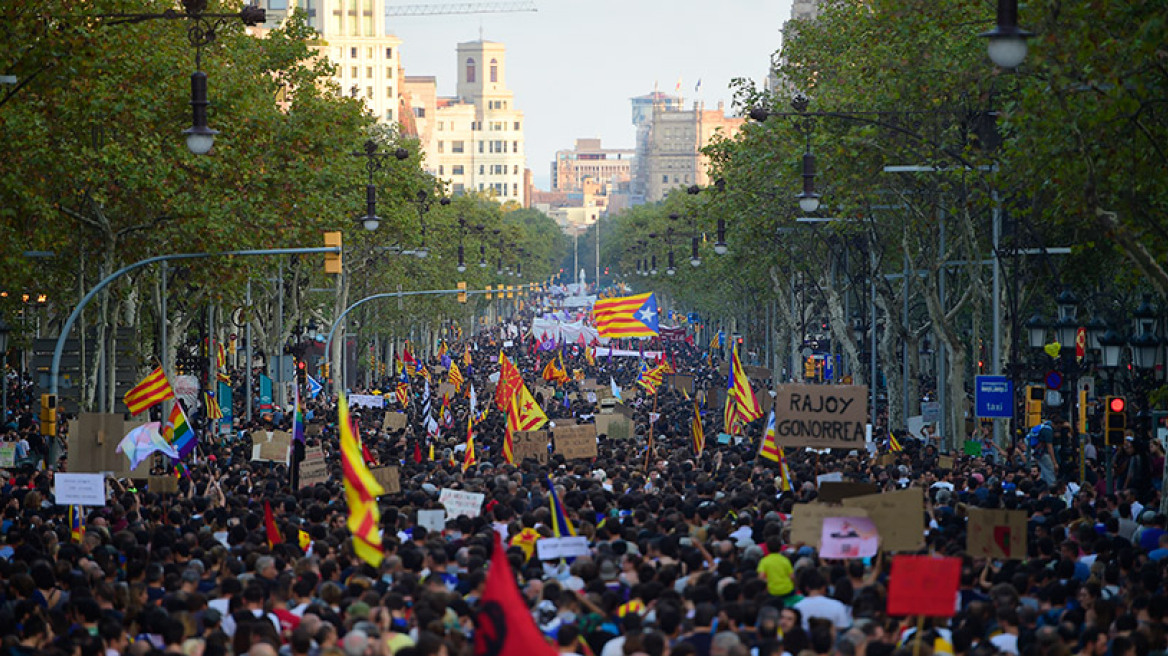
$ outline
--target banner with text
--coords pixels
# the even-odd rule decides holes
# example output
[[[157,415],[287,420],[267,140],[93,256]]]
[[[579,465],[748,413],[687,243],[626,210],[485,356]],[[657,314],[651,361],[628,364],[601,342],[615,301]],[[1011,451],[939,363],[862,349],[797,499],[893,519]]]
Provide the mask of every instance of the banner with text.
[[[793,384],[777,386],[774,406],[777,443],[785,447],[796,446],[807,446],[817,448],[860,448],[864,444],[868,393],[866,386]]]

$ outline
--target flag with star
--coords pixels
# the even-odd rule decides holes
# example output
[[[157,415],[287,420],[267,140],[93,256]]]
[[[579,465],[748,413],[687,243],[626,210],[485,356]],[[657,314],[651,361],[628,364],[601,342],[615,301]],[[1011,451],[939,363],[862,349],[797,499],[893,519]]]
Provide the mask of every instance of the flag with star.
[[[597,300],[593,308],[594,322],[601,338],[651,337],[659,335],[659,323],[658,308],[654,293],[650,292],[637,295]]]

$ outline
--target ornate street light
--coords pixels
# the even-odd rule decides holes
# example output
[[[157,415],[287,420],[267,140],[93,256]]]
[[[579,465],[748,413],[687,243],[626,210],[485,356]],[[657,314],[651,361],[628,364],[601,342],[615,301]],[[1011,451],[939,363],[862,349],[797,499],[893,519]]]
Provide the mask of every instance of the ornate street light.
[[[1018,0],[998,0],[996,25],[994,29],[978,35],[989,39],[987,51],[990,58],[994,64],[1002,68],[1011,69],[1015,68],[1024,61],[1028,49],[1026,39],[1034,34],[1019,27],[1017,22],[1018,14]]]
[[[1115,329],[1108,329],[1100,336],[1099,340],[1102,357],[1102,362],[1100,366],[1107,368],[1115,368],[1119,366],[1123,348],[1125,344],[1124,338]]]
[[[1077,311],[1079,303],[1078,299],[1069,288],[1064,288],[1056,299],[1059,315],[1059,320],[1055,327],[1057,338],[1063,348],[1071,348],[1075,342],[1079,325],[1077,321]]]
[[[367,140],[364,145],[362,151],[352,153],[353,156],[366,158],[365,168],[368,176],[366,188],[366,214],[356,219],[368,231],[376,231],[382,219],[376,214],[377,190],[374,181],[374,174],[382,169],[385,159],[391,156],[401,161],[409,158],[409,151],[403,148],[397,148],[391,153],[379,152],[377,143],[372,140]]]
[[[1031,349],[1035,349],[1042,348],[1046,342],[1046,338],[1047,324],[1044,319],[1040,314],[1035,314],[1025,323],[1028,336],[1028,343]]]
[[[1130,340],[1132,350],[1133,366],[1142,369],[1151,369],[1157,364],[1159,349],[1163,342],[1156,330],[1156,308],[1151,302],[1150,295],[1145,295],[1141,304],[1133,314],[1136,332]]]
[[[1098,316],[1094,316],[1085,326],[1087,333],[1088,346],[1092,349],[1097,350],[1101,349],[1100,338],[1107,332],[1108,326],[1105,320]]]

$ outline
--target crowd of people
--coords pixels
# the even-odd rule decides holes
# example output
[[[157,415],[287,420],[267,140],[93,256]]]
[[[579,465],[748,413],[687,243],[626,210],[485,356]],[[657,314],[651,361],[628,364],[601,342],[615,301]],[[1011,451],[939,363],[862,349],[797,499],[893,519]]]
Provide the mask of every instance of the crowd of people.
[[[474,425],[477,465],[462,468],[470,401],[463,389],[451,399],[452,426],[430,438],[418,414],[427,381],[413,369],[406,427],[382,428],[386,408],[352,408],[372,465],[398,466],[402,491],[379,498],[385,557],[376,568],[356,557],[347,527],[335,397],[308,400],[309,449],[323,448],[331,475],[326,482],[293,490],[286,463],[252,460],[252,432],[290,427],[291,412],[237,421],[232,434],[204,437],[180,470],[176,493],[152,490],[140,480],[109,479],[108,503],[72,521],[67,507],[54,505],[53,472],[29,458],[5,473],[0,528],[0,626],[6,627],[0,654],[255,656],[463,656],[498,653],[474,623],[498,536],[529,614],[547,643],[529,651],[602,656],[902,656],[1144,656],[1166,652],[1168,536],[1159,503],[1163,453],[1139,435],[1120,449],[1115,491],[1108,490],[1097,457],[1087,464],[1088,484],[1078,485],[1078,468],[1064,465],[1044,480],[1039,449],[1025,441],[943,461],[937,444],[904,439],[893,453],[879,434],[880,449],[809,454],[788,448],[789,486],[772,461],[757,456],[765,419],[749,424],[741,440],[720,441],[722,410],[713,391],[726,386],[718,357],[685,342],[662,345],[673,369],[694,376],[693,390],[665,386],[626,403],[633,416],[632,436],[599,435],[596,458],[567,460],[558,453],[509,465],[501,454],[506,415],[494,407]],[[793,507],[817,499],[817,476],[831,472],[884,489],[923,488],[924,507],[902,509],[926,518],[918,552],[961,558],[960,586],[952,605],[925,619],[887,614],[890,557],[826,561],[814,545],[791,542]],[[561,357],[573,380],[536,395],[551,420],[590,422],[601,409],[579,378],[633,388],[642,364],[637,357],[591,357],[576,343],[544,351],[538,339],[519,338],[504,350],[503,334],[490,330],[447,347],[476,391],[479,411],[488,406],[502,348],[534,388],[549,357]],[[1029,540],[1026,558],[999,561],[966,554],[966,512],[972,507],[1025,510]],[[589,556],[540,562],[534,541],[553,535],[549,481],[577,533],[588,538]],[[440,509],[439,491],[447,488],[484,494],[480,515],[448,517],[442,531],[419,525],[418,511]],[[697,454],[691,435],[694,396],[704,400],[705,448]],[[35,418],[14,417],[5,428],[6,440],[34,434]],[[265,502],[284,541],[270,543],[265,524]],[[393,371],[374,388],[392,391],[398,381]],[[437,368],[437,355],[422,365]]]

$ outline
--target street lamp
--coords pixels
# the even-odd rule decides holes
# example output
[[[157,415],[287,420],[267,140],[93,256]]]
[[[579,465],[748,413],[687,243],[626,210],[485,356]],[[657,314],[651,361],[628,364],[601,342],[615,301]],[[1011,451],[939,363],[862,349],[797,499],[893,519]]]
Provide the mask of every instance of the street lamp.
[[[1100,336],[1099,341],[1102,358],[1102,367],[1107,368],[1115,368],[1119,366],[1125,341],[1122,335],[1114,329],[1108,329]]]
[[[377,142],[367,139],[361,152],[352,152],[353,156],[366,158],[365,168],[368,175],[368,179],[366,187],[366,211],[365,215],[356,219],[368,231],[374,231],[378,229],[381,219],[376,213],[377,191],[374,182],[374,174],[382,168],[385,160],[392,155],[399,161],[403,161],[409,158],[409,151],[404,148],[397,148],[391,153],[385,153],[379,152]]]
[[[1018,12],[1018,0],[998,0],[997,11],[997,21],[994,29],[978,35],[989,39],[987,51],[990,58],[996,66],[1008,69],[1016,68],[1026,57],[1028,49],[1026,39],[1034,34],[1019,27],[1017,22]]]
[[[416,257],[423,259],[427,257],[429,250],[426,245],[426,233],[425,214],[429,212],[433,202],[429,193],[424,189],[418,191],[415,198],[415,202],[418,208],[419,221],[421,232],[421,246],[414,253]],[[446,206],[450,204],[450,199],[444,196],[439,199],[439,205]]]
[[[1162,342],[1156,330],[1156,307],[1152,304],[1149,296],[1145,295],[1141,304],[1133,314],[1136,332],[1129,341],[1132,349],[1133,366],[1142,369],[1151,369],[1157,364],[1158,352]]]
[[[1057,298],[1056,303],[1058,307],[1059,319],[1055,327],[1057,338],[1062,348],[1071,348],[1076,341],[1078,326],[1077,318],[1078,299],[1069,288],[1064,288]]]
[[[1035,349],[1042,348],[1046,342],[1046,333],[1047,325],[1041,314],[1034,314],[1030,319],[1026,321],[1026,326],[1028,337],[1028,344],[1030,348]]]

